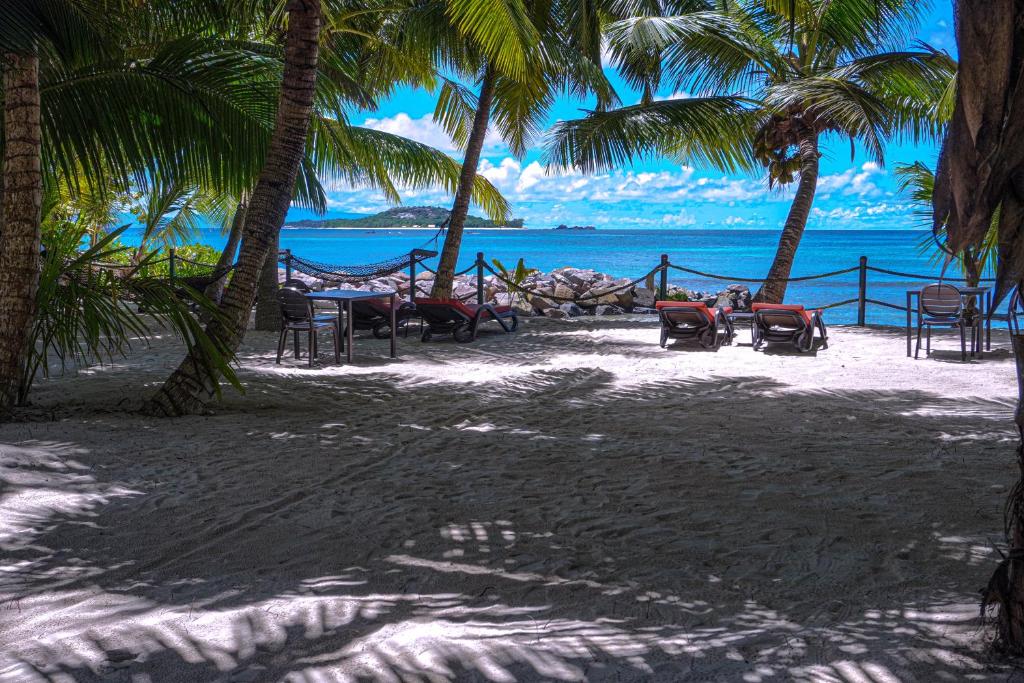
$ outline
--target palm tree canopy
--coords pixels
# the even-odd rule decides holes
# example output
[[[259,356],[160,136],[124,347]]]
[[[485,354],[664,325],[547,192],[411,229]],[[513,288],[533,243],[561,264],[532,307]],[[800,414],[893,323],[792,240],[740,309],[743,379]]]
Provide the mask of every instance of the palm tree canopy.
[[[918,19],[923,3],[906,0],[831,0],[793,0],[696,2],[697,10],[672,16],[640,16],[613,23],[607,28],[613,57],[626,80],[644,93],[640,104],[608,112],[593,112],[584,118],[555,126],[548,140],[548,161],[555,166],[603,170],[637,157],[660,154],[689,164],[695,161],[728,171],[766,167],[770,183],[789,183],[800,165],[794,150],[801,136],[836,134],[861,144],[876,162],[884,162],[884,140],[898,135],[914,139],[937,136],[941,126],[934,116],[934,103],[947,95],[955,63],[948,55],[923,45],[908,50],[900,43],[908,25]],[[698,96],[656,102],[653,94],[663,85]]]
[[[610,18],[626,16],[634,4],[624,0],[554,0],[550,2],[530,2],[526,0],[448,0],[444,2],[411,2],[388,23],[386,41],[418,63],[434,65],[435,71],[423,84],[439,92],[434,118],[460,147],[465,146],[477,107],[476,96],[468,85],[480,81],[486,68],[491,68],[495,78],[491,123],[515,155],[523,155],[533,139],[538,137],[558,93],[580,98],[594,94],[601,109],[618,103],[618,97],[601,67],[601,26]]]
[[[181,187],[198,187],[235,196],[251,187],[262,165],[273,123],[283,60],[280,44],[281,4],[245,0],[193,0],[147,3],[148,13],[132,3],[109,0],[49,0],[41,3],[18,0],[0,21],[0,37],[9,44],[36,50],[40,53],[44,167],[48,183],[66,186],[80,194],[99,187],[122,191],[147,187],[156,177]],[[427,145],[350,125],[349,113],[375,105],[375,98],[387,89],[370,84],[365,74],[368,53],[400,64],[392,72],[413,82],[419,74],[403,67],[393,50],[379,50],[378,30],[386,14],[384,6],[329,0],[332,22],[325,32],[317,95],[317,116],[294,197],[300,205],[320,211],[327,205],[322,182],[335,178],[380,189],[389,201],[399,201],[399,187],[454,186],[458,178],[458,163]],[[494,218],[507,216],[507,202],[485,178],[474,184],[474,199]],[[381,146],[394,153],[382,159]],[[14,40],[15,35],[32,36],[32,40]]]

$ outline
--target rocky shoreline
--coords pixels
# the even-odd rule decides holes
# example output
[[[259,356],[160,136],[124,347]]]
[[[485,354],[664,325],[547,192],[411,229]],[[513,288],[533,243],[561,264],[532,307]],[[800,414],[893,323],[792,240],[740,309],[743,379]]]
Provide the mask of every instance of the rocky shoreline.
[[[523,315],[541,315],[551,318],[567,318],[588,315],[617,315],[625,313],[653,313],[657,294],[657,285],[654,275],[636,284],[630,278],[619,278],[589,269],[562,267],[549,272],[528,275],[512,294],[505,282],[493,275],[486,275],[483,280],[485,302],[510,305]],[[669,299],[704,302],[709,306],[730,306],[737,310],[750,310],[751,292],[745,284],[731,284],[716,292],[703,292],[669,284],[666,291]],[[410,276],[403,271],[367,281],[358,285],[329,283],[298,272],[293,272],[291,277],[304,281],[313,289],[336,288],[367,291],[396,291],[405,298],[409,296]],[[477,295],[477,279],[475,275],[462,275],[455,278],[454,296],[463,301],[475,303]],[[417,296],[427,296],[433,284],[434,274],[423,270],[416,275]],[[278,279],[285,281],[285,271],[281,268]]]

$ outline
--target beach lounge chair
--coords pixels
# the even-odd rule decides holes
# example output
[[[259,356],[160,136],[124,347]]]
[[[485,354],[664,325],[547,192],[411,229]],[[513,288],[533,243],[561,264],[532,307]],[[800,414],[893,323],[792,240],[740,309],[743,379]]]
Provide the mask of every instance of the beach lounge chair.
[[[518,326],[518,316],[511,307],[487,304],[468,304],[452,299],[424,299],[415,299],[416,310],[422,317],[426,325],[421,336],[422,342],[430,341],[432,336],[452,334],[457,342],[470,342],[476,339],[480,324],[488,320],[497,321],[505,333],[514,332]]]
[[[311,368],[318,355],[317,335],[320,330],[330,329],[333,337],[335,360],[339,365],[342,340],[338,316],[318,315],[314,313],[312,302],[303,292],[292,288],[283,288],[279,290],[278,297],[282,318],[282,327],[278,345],[276,362],[280,364],[289,331],[295,333],[295,357],[300,358],[299,339],[299,332],[306,332],[308,341],[308,363]]]
[[[370,330],[376,339],[390,339],[391,311],[389,299],[380,298],[352,302],[352,309],[354,330]],[[395,301],[395,308],[396,323],[400,328],[404,325],[408,333],[408,325],[411,319],[419,316],[415,305],[407,301]]]
[[[752,325],[753,347],[756,351],[767,343],[792,343],[800,352],[809,352],[813,347],[815,330],[819,332],[823,348],[827,348],[827,330],[820,310],[808,311],[801,305],[754,303],[751,308],[754,316]]]
[[[925,286],[920,290],[917,318],[917,338],[914,359],[918,358],[921,345],[922,329],[927,327],[926,340],[926,355],[930,355],[931,329],[936,326],[958,328],[960,333],[961,356],[963,361],[967,360],[966,339],[966,327],[971,326],[971,355],[974,355],[976,333],[981,334],[981,317],[968,311],[964,305],[964,299],[959,289],[952,285],[937,283]]]
[[[668,339],[696,339],[702,347],[717,350],[724,343],[731,343],[734,333],[732,324],[727,315],[732,312],[732,307],[710,308],[703,302],[675,301],[659,301],[655,304],[661,324],[661,335],[660,344],[662,348],[666,347]]]

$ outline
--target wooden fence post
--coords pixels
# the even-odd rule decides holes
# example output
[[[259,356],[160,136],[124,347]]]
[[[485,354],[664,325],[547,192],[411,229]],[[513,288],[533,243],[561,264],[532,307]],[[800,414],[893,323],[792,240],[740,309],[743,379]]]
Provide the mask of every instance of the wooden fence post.
[[[175,283],[176,273],[176,267],[175,263],[176,257],[176,249],[172,247],[169,250],[169,280],[172,287],[173,287]]]
[[[858,311],[858,315],[857,322],[858,326],[865,326],[866,322],[866,307],[867,299],[866,295],[867,287],[867,266],[868,260],[866,256],[861,256],[859,263]]]
[[[291,280],[292,278],[292,255],[290,249],[284,249],[285,257],[284,262],[285,260],[286,281]]]
[[[410,280],[409,297],[409,302],[415,304],[416,292],[416,253],[414,249],[410,254],[409,269]]]
[[[477,301],[478,305],[484,304],[484,286],[483,282],[484,274],[484,252],[478,252],[477,255],[476,265],[477,269]]]
[[[660,280],[658,298],[660,300],[667,300],[668,272],[669,256],[666,254],[662,254],[660,264]]]

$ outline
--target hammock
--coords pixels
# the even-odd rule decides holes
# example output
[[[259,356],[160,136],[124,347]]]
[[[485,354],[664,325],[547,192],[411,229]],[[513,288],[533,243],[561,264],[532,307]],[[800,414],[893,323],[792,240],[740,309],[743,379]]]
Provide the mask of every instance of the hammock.
[[[362,282],[398,272],[437,255],[437,252],[419,249],[415,249],[410,252],[382,262],[360,265],[339,265],[320,262],[296,256],[286,252],[279,252],[278,262],[287,267],[315,278],[330,282]]]

